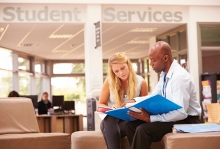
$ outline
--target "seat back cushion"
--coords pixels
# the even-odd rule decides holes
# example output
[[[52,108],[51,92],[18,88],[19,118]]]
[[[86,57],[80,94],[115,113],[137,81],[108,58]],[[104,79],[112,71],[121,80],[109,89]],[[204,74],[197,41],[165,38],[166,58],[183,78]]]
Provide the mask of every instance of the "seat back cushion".
[[[9,98],[0,98],[0,134],[4,134],[23,133],[30,133],[39,132],[39,129],[35,113],[33,105],[31,99],[27,98],[17,97],[11,97]]]

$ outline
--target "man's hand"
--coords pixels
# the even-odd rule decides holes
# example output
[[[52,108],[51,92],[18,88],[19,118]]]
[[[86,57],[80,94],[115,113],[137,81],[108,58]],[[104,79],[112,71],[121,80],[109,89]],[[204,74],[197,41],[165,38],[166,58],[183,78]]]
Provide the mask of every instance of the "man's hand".
[[[134,103],[136,101],[133,99],[129,99],[131,100],[127,100],[120,106],[122,107],[126,107],[126,104],[129,103]]]
[[[150,116],[144,109],[140,108],[141,112],[142,113],[140,113],[129,111],[128,114],[135,118],[146,122],[150,122]]]

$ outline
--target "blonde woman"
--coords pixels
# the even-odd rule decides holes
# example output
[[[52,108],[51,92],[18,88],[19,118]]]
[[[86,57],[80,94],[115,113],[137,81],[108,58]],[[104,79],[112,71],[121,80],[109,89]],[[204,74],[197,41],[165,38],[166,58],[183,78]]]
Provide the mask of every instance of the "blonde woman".
[[[48,93],[47,92],[43,92],[43,93],[41,97],[41,101],[38,102],[38,114],[47,114],[48,110],[48,109],[52,108],[51,102],[49,101],[48,97]]]
[[[135,97],[142,96],[146,96],[148,93],[146,81],[140,76],[135,74],[135,71],[133,70],[131,62],[125,54],[126,53],[118,52],[120,53],[116,53],[109,58],[108,65],[108,76],[105,81],[102,88],[101,92],[98,106],[103,107],[111,107],[117,108],[122,106],[124,102],[129,102],[129,99],[133,99]],[[120,149],[121,147],[120,142],[120,138],[125,137],[125,133],[124,126],[126,122],[122,120],[110,116],[106,116],[101,123],[100,127],[102,132],[108,149]]]

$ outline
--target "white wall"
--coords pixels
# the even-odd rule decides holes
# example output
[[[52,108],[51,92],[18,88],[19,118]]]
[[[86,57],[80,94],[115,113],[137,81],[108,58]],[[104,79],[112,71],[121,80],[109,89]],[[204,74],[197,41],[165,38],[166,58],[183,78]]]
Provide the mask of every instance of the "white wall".
[[[67,3],[84,4],[142,4],[159,5],[196,5],[213,6],[220,5],[220,1],[218,0],[0,0],[0,4],[1,2],[8,3]]]
[[[195,6],[191,6],[189,9],[189,23],[187,24],[188,34],[188,50],[189,66],[189,70],[190,72],[193,76],[195,81],[197,93],[197,96],[200,97],[199,91],[201,82],[200,81],[200,76],[202,72],[201,67],[202,66],[201,61],[201,51],[199,46],[200,44],[200,36],[198,33],[198,24],[201,23],[205,24],[206,23],[219,23],[220,25],[220,7],[215,7]]]

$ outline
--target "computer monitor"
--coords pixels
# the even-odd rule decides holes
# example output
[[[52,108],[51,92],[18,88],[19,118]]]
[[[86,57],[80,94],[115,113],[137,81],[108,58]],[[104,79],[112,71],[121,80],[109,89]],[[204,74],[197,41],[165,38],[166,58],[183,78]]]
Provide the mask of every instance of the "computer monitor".
[[[61,108],[64,106],[64,96],[62,95],[53,95],[52,98],[52,104],[53,106],[57,106]]]
[[[38,107],[38,95],[20,95],[20,97],[24,97],[29,98],[31,99],[34,107],[35,108],[37,109]]]
[[[75,101],[64,101],[64,110],[70,111],[71,110],[75,110]]]

